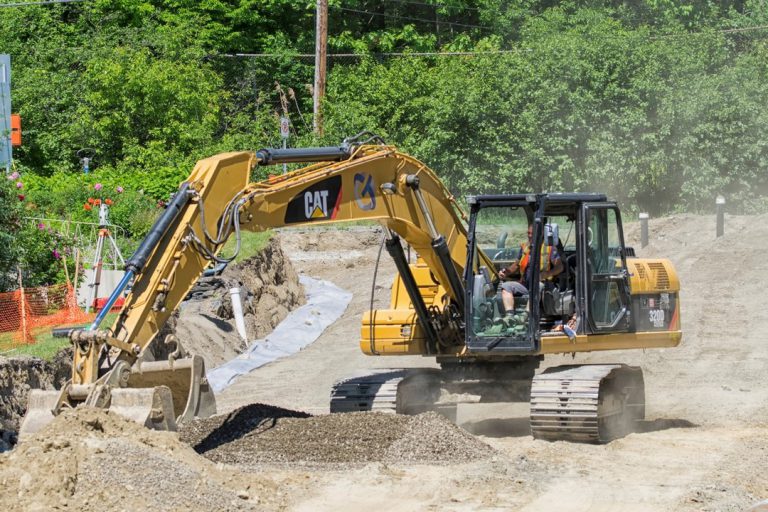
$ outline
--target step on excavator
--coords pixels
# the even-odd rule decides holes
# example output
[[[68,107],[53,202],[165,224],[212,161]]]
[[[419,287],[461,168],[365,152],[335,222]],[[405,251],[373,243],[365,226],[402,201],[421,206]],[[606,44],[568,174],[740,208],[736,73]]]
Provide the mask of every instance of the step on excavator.
[[[644,418],[645,398],[642,369],[621,364],[562,365],[536,373],[545,355],[597,351],[673,347],[681,343],[679,282],[674,268],[667,259],[640,259],[624,244],[620,208],[601,194],[573,193],[501,194],[468,197],[468,216],[431,169],[367,131],[344,140],[339,146],[225,153],[199,161],[126,265],[125,275],[91,326],[65,332],[74,347],[72,378],[60,391],[32,390],[20,437],[40,429],[66,408],[89,406],[110,409],[151,428],[173,430],[182,422],[215,414],[215,398],[207,381],[202,357],[186,353],[181,340],[160,331],[209,264],[230,261],[219,252],[231,235],[240,241],[240,232],[355,221],[374,221],[383,227],[386,248],[398,271],[392,287],[390,308],[367,311],[362,317],[360,348],[370,356],[420,355],[437,361],[439,368],[371,370],[338,381],[331,391],[330,412],[379,411],[412,414],[447,406],[444,397],[471,394],[486,402],[530,402],[530,426],[534,438],[583,442],[607,442],[632,430],[634,423]],[[249,181],[255,166],[306,164],[299,169],[258,182]],[[127,292],[123,307],[111,328],[100,327],[106,313]],[[529,262],[527,275],[505,275],[525,257]],[[529,286],[503,286],[504,278]],[[506,287],[516,291],[511,302],[504,295]]]

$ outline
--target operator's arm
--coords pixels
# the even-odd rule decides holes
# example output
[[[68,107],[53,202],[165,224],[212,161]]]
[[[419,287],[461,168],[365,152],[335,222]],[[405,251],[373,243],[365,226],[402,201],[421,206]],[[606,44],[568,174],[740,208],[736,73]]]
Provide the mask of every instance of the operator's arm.
[[[499,277],[503,279],[510,277],[519,271],[519,260],[515,260],[506,267],[501,269],[499,272]]]
[[[518,252],[517,259],[512,261],[507,267],[501,269],[498,274],[500,279],[505,279],[509,278],[514,275],[520,271],[520,262],[524,255],[525,250],[521,246]]]
[[[550,270],[542,271],[540,275],[541,280],[545,280],[554,277],[558,275],[563,272],[564,267],[559,252],[555,249],[550,256]]]

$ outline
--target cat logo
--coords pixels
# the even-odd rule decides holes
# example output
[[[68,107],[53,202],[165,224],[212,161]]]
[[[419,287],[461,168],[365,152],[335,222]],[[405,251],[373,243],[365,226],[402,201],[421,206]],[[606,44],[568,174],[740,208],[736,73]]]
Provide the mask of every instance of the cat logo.
[[[308,219],[328,218],[328,212],[327,207],[328,191],[326,190],[312,192],[308,191],[304,193],[304,199],[305,217]]]
[[[298,223],[304,223],[323,220],[328,220],[336,218],[341,203],[342,189],[342,181],[340,176],[335,176],[310,186],[292,198],[287,207],[285,217],[285,224]]]

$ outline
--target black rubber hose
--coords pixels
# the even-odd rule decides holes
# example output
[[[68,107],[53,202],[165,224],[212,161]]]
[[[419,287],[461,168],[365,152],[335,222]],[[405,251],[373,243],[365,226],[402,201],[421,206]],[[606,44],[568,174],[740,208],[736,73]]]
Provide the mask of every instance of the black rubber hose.
[[[126,264],[125,270],[140,274],[151,254],[162,238],[177,219],[182,209],[190,201],[189,187],[189,183],[185,181],[166,208],[166,209],[153,225],[148,234]]]

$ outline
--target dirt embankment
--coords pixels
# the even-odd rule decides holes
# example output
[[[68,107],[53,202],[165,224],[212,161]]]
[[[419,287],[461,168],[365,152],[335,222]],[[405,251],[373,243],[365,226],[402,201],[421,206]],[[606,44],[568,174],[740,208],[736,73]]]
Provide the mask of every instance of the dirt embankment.
[[[238,287],[240,291],[248,340],[252,341],[265,336],[286,317],[291,310],[305,303],[305,295],[292,264],[285,255],[277,239],[273,238],[262,252],[236,265],[229,265],[221,275],[203,278],[193,290],[189,299],[182,303],[175,325],[175,332],[182,344],[188,351],[202,356],[209,369],[228,361],[241,352],[245,346],[236,329],[229,289]]]
[[[37,358],[18,357],[10,358],[0,357],[0,451],[7,449],[15,442],[15,434],[18,430],[20,422],[26,410],[28,393],[32,389],[57,389],[70,378],[72,350],[62,350],[51,363]]]

